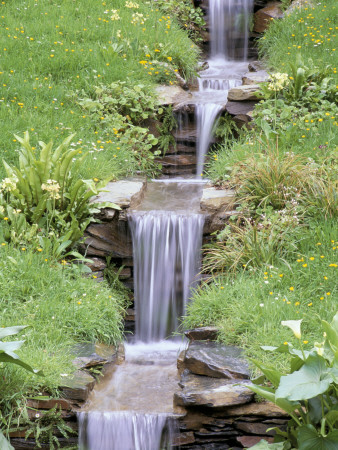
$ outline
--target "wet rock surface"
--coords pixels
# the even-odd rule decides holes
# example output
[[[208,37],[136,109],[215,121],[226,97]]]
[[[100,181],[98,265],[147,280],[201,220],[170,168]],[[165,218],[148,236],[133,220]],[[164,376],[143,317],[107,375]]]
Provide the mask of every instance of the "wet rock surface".
[[[203,375],[210,377],[221,378],[225,378],[230,380],[249,379],[250,374],[247,361],[242,356],[242,350],[236,347],[223,345],[215,342],[202,342],[195,341],[190,342],[189,346],[185,353],[183,364],[184,369],[187,369],[194,374]]]
[[[217,327],[209,326],[207,327],[201,327],[188,330],[184,331],[185,336],[190,340],[195,341],[201,341],[210,340],[212,341],[216,339],[219,331]]]
[[[182,390],[175,393],[174,399],[174,403],[179,406],[188,406],[214,408],[222,408],[233,405],[248,403],[253,397],[253,392],[244,385],[251,382],[240,380],[232,381],[221,379],[191,374],[187,371],[184,371],[179,384]]]
[[[259,100],[259,96],[256,95],[259,90],[259,85],[255,84],[249,84],[251,85],[238,86],[229,90],[228,96],[228,100],[231,101],[238,101]]]
[[[243,75],[242,79],[243,83],[243,85],[253,85],[261,83],[266,82],[268,81],[270,77],[267,71],[263,70],[258,70],[260,71],[253,72],[249,72]]]

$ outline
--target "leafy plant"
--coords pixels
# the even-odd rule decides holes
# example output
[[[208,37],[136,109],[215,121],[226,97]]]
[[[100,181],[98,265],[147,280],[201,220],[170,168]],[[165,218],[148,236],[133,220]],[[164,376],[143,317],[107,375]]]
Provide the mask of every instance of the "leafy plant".
[[[65,249],[75,243],[81,238],[86,227],[93,219],[92,215],[97,211],[97,204],[88,202],[92,197],[103,190],[106,180],[96,184],[93,180],[74,180],[73,176],[74,160],[82,151],[68,147],[74,135],[69,136],[53,151],[51,141],[47,144],[40,142],[41,149],[38,159],[35,150],[30,144],[29,133],[25,131],[24,138],[16,137],[22,146],[19,152],[19,167],[11,166],[3,161],[7,176],[1,183],[0,198],[0,217],[7,225],[3,232],[5,240],[12,240],[18,242],[29,239],[39,230],[39,234],[51,237],[55,234],[56,238],[63,236],[67,238],[68,244]],[[81,163],[86,155],[79,158],[76,162]],[[112,208],[118,209],[118,205],[110,204]]]
[[[303,349],[301,337],[301,320],[282,321],[282,325],[290,327],[299,343],[300,349],[294,348],[291,344],[283,345],[279,347],[262,347],[263,351],[276,352],[291,355],[290,374],[284,375],[273,367],[265,365],[253,360],[254,364],[262,371],[265,377],[269,382],[269,386],[252,385],[248,387],[257,394],[274,403],[288,413],[292,419],[288,422],[288,428],[286,432],[275,428],[277,434],[274,440],[278,443],[286,441],[284,445],[278,447],[274,444],[268,448],[279,448],[286,450],[291,447],[306,450],[317,448],[324,450],[332,450],[337,447],[338,439],[338,392],[337,388],[338,380],[338,312],[330,324],[322,319],[322,326],[324,331],[325,339],[323,343],[315,343],[314,349],[307,351]],[[253,447],[257,449],[262,448],[258,445]]]
[[[205,30],[206,23],[204,19],[204,14],[201,8],[197,7],[197,9],[190,0],[158,0],[157,3],[161,9],[163,11],[168,14],[174,15],[181,27],[185,29],[188,33],[191,39],[198,43],[202,41],[201,33]]]
[[[1,339],[0,341],[0,363],[9,363],[18,365],[31,372],[38,375],[43,375],[42,371],[35,370],[28,364],[21,360],[19,356],[14,352],[19,349],[23,345],[25,341],[20,341],[4,342]],[[24,329],[28,326],[16,326],[12,327],[0,328],[0,339],[18,334]]]
[[[176,141],[171,133],[173,129],[177,128],[177,121],[174,114],[173,115],[173,110],[172,106],[168,106],[165,110],[161,118],[161,125],[156,127],[159,133],[158,142],[158,147],[161,151],[164,156],[172,144],[176,149]]]

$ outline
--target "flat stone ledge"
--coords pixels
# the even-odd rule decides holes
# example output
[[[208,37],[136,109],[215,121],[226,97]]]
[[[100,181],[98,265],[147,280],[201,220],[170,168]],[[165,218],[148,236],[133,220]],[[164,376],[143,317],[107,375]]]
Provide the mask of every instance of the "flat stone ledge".
[[[185,103],[190,101],[192,97],[191,93],[183,89],[182,87],[173,85],[174,86],[161,85],[155,86],[155,91],[158,95],[158,100],[160,105],[173,105],[178,104]]]
[[[242,76],[243,85],[254,85],[265,82],[269,81],[270,76],[267,71],[263,70],[258,70],[260,71],[252,72],[248,72]]]
[[[120,208],[125,209],[131,207],[135,207],[141,201],[147,184],[145,180],[135,180],[122,180],[114,182],[109,182],[105,189],[108,192],[101,192],[96,196],[92,198],[91,203],[102,203],[109,202],[117,204]]]
[[[246,387],[251,381],[235,380],[231,381],[203,376],[190,374],[185,371],[182,376],[179,384],[182,390],[174,394],[174,404],[178,406],[193,407],[203,407],[221,409],[234,405],[238,405],[248,403],[253,399],[254,393]]]
[[[201,210],[210,214],[214,213],[221,208],[225,208],[227,209],[232,208],[235,198],[235,194],[234,190],[228,189],[227,190],[223,189],[218,189],[214,187],[210,187],[203,189],[200,203]]]
[[[260,98],[257,94],[259,90],[259,85],[255,84],[249,84],[251,85],[238,86],[233,88],[229,90],[228,96],[228,100],[231,101],[240,101],[257,100],[257,102]]]
[[[210,326],[208,327],[200,327],[188,330],[187,329],[184,333],[187,338],[192,341],[201,341],[212,340],[210,341],[216,340],[218,335],[219,331],[217,327]]]
[[[205,342],[191,341],[183,359],[182,367],[197,375],[203,375],[216,378],[223,378],[231,380],[249,379],[250,375],[249,369],[247,361],[243,357],[243,353],[240,348],[233,346],[226,346],[216,342]]]

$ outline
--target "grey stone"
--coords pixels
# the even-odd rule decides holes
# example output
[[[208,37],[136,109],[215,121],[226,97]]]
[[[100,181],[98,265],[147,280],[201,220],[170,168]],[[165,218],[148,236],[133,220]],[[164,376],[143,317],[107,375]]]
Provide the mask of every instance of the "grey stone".
[[[207,377],[191,374],[186,371],[182,376],[179,384],[183,391],[176,392],[174,396],[174,403],[179,406],[187,406],[215,408],[224,408],[233,405],[244,404],[250,402],[255,394],[244,385],[249,383],[248,381],[238,380],[232,380],[232,381]]]
[[[262,402],[252,403],[244,405],[232,407],[227,410],[227,416],[256,416],[277,417],[288,417],[287,413],[273,403],[264,401]]]
[[[226,346],[216,342],[211,342],[191,341],[188,348],[185,353],[183,364],[184,368],[189,370],[195,374],[218,378],[224,378],[233,380],[244,379],[249,379],[250,375],[248,364],[242,355],[242,350],[237,347],[231,346]]]
[[[248,64],[248,68],[250,72],[257,72],[261,70],[264,70],[265,65],[264,64],[262,61],[258,61],[252,61]]]
[[[86,254],[90,255],[118,257],[123,258],[132,256],[132,240],[126,222],[114,220],[115,221],[98,224],[92,224],[86,229],[85,236],[86,238],[84,244],[85,248],[89,247]],[[97,249],[100,253],[93,252],[93,249]]]
[[[239,101],[256,100],[258,101],[260,97],[257,94],[259,90],[259,85],[255,84],[251,84],[253,85],[238,86],[230,89],[228,95],[228,100],[231,101]]]
[[[245,448],[249,448],[252,447],[262,440],[264,440],[268,442],[268,443],[272,443],[273,442],[273,438],[264,436],[240,436],[235,439]]]
[[[249,72],[247,73],[242,77],[243,85],[253,85],[268,81],[270,76],[265,70],[260,70],[256,72]]]
[[[241,115],[241,114],[248,115],[254,108],[254,107],[258,100],[257,98],[257,101],[236,102],[229,101],[225,107],[225,109],[230,115],[234,116]]]
[[[182,87],[174,85],[170,86],[164,85],[158,85],[155,89],[156,93],[158,94],[158,98],[159,104],[164,105],[173,105],[181,103],[188,102],[192,97],[191,93],[186,91]]]
[[[195,340],[199,341],[201,340],[205,341],[206,340],[213,340],[217,339],[218,332],[219,332],[218,328],[211,326],[207,326],[209,327],[201,327],[188,330],[184,331],[185,336],[190,340],[194,341]]]
[[[142,180],[120,180],[122,181],[109,182],[105,188],[106,192],[101,192],[96,196],[91,199],[91,203],[100,203],[109,202],[117,204],[120,208],[124,208],[135,207],[142,199],[143,195],[146,185],[146,181]]]
[[[93,388],[95,383],[95,379],[89,374],[81,370],[77,370],[73,375],[63,379],[62,385],[59,388],[62,393],[62,396],[67,399],[83,402],[86,401],[90,392]]]
[[[235,422],[235,424],[236,428],[246,433],[260,435],[264,435],[273,436],[277,433],[273,430],[269,431],[266,431],[270,428],[274,428],[270,425],[265,424],[258,422]]]
[[[101,258],[93,257],[92,259],[91,257],[91,262],[87,262],[86,264],[93,272],[98,271],[100,271],[104,270],[107,266],[105,260]]]
[[[218,189],[214,187],[210,187],[203,189],[200,203],[201,210],[210,214],[214,213],[220,209],[229,209],[233,207],[235,196],[235,191],[230,189]]]

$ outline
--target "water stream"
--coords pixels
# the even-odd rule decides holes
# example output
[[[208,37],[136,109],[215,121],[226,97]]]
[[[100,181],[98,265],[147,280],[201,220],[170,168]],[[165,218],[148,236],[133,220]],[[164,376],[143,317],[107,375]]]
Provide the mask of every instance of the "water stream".
[[[203,185],[199,178],[203,170],[205,157],[211,142],[213,125],[226,103],[229,89],[241,84],[241,76],[248,69],[246,64],[249,15],[252,7],[252,0],[209,0],[209,15],[211,34],[211,58],[208,62],[209,68],[200,74],[199,89],[194,96],[197,131],[197,180],[162,180],[148,184],[145,198],[135,210],[129,212],[128,219],[133,241],[136,323],[135,342],[126,346],[126,359],[101,381],[92,393],[85,407],[79,415],[79,450],[159,450],[171,448],[174,425],[173,395],[178,383],[176,362],[181,342],[171,338],[178,326],[180,318],[183,314],[192,289],[198,280],[204,216],[200,211],[200,201]]]

